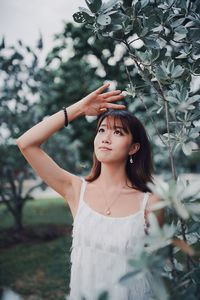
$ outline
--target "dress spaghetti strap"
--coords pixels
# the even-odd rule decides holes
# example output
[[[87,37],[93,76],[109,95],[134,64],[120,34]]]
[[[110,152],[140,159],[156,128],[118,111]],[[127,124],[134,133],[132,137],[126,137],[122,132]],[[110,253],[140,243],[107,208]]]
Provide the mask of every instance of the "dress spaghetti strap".
[[[84,195],[87,183],[83,177],[80,177],[82,181],[80,192],[79,200],[76,214],[74,218],[73,223],[74,224],[77,218],[77,216],[79,213],[81,206],[82,205],[84,201],[83,200]]]
[[[148,234],[148,229],[149,225],[147,217],[146,207],[149,197],[150,193],[148,192],[147,191],[144,195],[144,196],[142,204],[142,208],[144,219],[144,230],[145,234],[149,235]]]
[[[81,189],[80,194],[79,201],[79,205],[83,200],[83,198],[85,191],[87,183],[83,177],[81,177],[82,181]]]
[[[141,210],[144,211],[145,211],[146,206],[149,198],[149,194],[151,193],[147,192],[143,194],[145,195],[144,196],[143,201],[141,206]]]

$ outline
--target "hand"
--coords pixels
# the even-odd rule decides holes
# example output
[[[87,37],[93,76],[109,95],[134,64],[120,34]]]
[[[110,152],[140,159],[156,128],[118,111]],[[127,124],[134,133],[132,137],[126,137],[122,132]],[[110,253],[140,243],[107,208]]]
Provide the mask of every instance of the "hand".
[[[109,86],[111,84],[107,83],[109,84],[105,84],[94,91],[80,101],[82,103],[83,109],[84,114],[90,116],[95,116],[100,114],[105,111],[109,108],[116,109],[125,109],[126,107],[127,106],[116,104],[114,104],[110,103],[121,99],[125,97],[122,95],[120,90],[114,90],[109,92],[103,93]]]

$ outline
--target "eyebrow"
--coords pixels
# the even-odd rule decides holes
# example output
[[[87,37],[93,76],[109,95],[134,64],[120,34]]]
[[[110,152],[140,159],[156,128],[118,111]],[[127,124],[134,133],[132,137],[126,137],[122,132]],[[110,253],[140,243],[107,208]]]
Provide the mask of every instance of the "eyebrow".
[[[114,126],[114,129],[119,128],[123,130],[124,130],[124,128],[120,126]],[[107,127],[107,125],[103,124],[101,125],[99,126],[101,127]]]

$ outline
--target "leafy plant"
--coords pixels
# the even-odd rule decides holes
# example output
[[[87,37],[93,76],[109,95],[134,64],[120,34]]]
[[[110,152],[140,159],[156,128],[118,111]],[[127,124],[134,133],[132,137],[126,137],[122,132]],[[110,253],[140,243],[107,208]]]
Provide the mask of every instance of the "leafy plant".
[[[133,260],[133,272],[130,276],[135,276],[137,272],[143,272],[148,269],[154,274],[154,289],[155,299],[198,299],[200,288],[198,276],[200,269],[198,254],[199,241],[200,203],[199,205],[200,191],[198,181],[185,180],[182,173],[177,171],[178,157],[184,154],[187,160],[194,153],[199,151],[200,115],[200,101],[199,84],[196,88],[194,83],[199,82],[200,67],[200,1],[194,1],[164,0],[166,1],[134,0],[115,1],[87,0],[87,9],[80,7],[78,12],[73,15],[75,21],[84,24],[91,33],[100,39],[112,41],[114,44],[123,45],[128,53],[129,61],[120,61],[126,68],[129,84],[126,91],[133,101],[129,108],[134,108],[138,102],[143,106],[150,121],[157,137],[158,151],[167,152],[171,170],[171,175],[162,182],[158,182],[150,188],[159,195],[162,201],[155,209],[160,209],[165,207],[167,224],[160,229],[155,218],[150,215],[150,225],[147,240],[148,246],[138,262]],[[140,80],[140,84],[132,77],[136,72]],[[162,126],[158,126],[159,119],[163,120]],[[165,282],[166,284],[155,284]],[[121,281],[126,281],[126,277]]]

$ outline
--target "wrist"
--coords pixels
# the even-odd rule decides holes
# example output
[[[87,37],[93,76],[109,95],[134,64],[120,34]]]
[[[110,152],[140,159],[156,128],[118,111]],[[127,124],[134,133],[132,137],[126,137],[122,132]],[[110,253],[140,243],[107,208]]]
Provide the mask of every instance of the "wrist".
[[[84,115],[84,111],[83,109],[81,100],[67,107],[66,108],[68,120],[68,123],[73,120],[80,116]],[[63,114],[64,116],[64,111]]]

